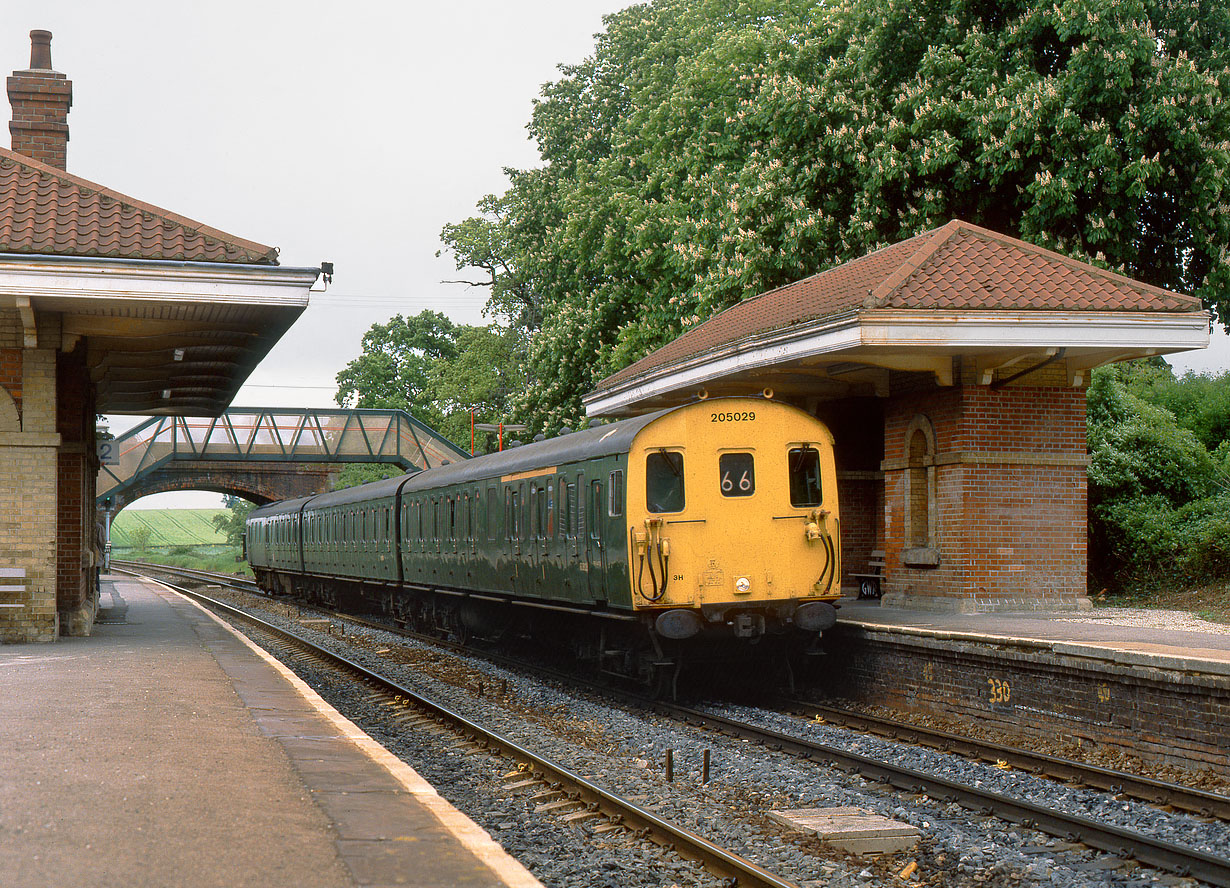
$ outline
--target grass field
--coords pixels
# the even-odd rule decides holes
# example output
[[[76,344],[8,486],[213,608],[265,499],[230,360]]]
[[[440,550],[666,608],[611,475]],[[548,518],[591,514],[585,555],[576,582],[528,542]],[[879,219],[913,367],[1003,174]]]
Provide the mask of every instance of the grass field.
[[[113,548],[130,548],[139,547],[162,548],[178,546],[226,545],[226,535],[218,531],[212,522],[213,516],[228,514],[226,509],[183,509],[134,510],[128,509],[116,516],[111,526],[111,537]],[[148,529],[148,537],[142,539]]]
[[[240,546],[228,545],[225,534],[216,529],[212,519],[216,515],[228,515],[228,509],[158,509],[154,510],[125,510],[114,518],[111,528],[112,557],[124,560],[140,560],[182,567],[223,572],[248,573],[246,562],[242,561]]]

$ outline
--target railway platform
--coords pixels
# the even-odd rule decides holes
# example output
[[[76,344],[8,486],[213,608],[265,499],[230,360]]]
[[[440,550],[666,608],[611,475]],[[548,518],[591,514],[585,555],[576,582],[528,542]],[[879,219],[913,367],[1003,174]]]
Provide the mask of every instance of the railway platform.
[[[441,798],[421,777],[349,722],[279,664],[195,604],[152,583],[112,575],[104,578],[102,620],[90,637],[65,638],[53,645],[0,646],[0,847],[0,882],[25,886],[323,886],[539,886],[539,882],[480,828]]]
[[[1114,608],[1087,612],[996,614],[931,613],[882,606],[877,600],[843,600],[836,627],[825,634],[825,690],[831,695],[986,727],[1013,736],[1030,736],[1137,757],[1145,761],[1225,774],[1230,764],[1230,634],[1215,624],[1145,611],[1127,612]]]
[[[1045,647],[1056,653],[1119,664],[1185,672],[1202,672],[1230,677],[1230,628],[1189,620],[1180,628],[1165,625],[1164,615],[1148,620],[1113,609],[1082,612],[965,614],[920,612],[916,610],[882,607],[877,600],[844,599],[838,613],[839,623],[913,636],[1001,644],[1021,643],[1038,649]]]

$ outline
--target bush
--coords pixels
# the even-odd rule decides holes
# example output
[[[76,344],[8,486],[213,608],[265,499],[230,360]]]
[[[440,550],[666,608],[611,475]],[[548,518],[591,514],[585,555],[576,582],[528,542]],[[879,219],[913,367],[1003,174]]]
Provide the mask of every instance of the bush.
[[[1087,431],[1090,459],[1088,474],[1090,587],[1116,591],[1164,583],[1203,584],[1230,575],[1230,441],[1219,440],[1212,455],[1202,438],[1173,412],[1153,399],[1176,405],[1189,422],[1199,422],[1201,431],[1216,437],[1218,404],[1202,404],[1191,392],[1210,392],[1208,377],[1174,379],[1167,366],[1154,360],[1097,369],[1087,394]],[[1220,377],[1230,384],[1230,375]]]

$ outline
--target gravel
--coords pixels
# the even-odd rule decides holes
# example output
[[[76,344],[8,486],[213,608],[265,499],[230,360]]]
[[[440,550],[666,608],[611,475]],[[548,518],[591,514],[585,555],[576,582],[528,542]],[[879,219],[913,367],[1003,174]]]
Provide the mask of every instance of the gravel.
[[[454,655],[387,632],[351,627],[343,640],[296,625],[295,630],[449,706],[686,828],[694,830],[800,885],[853,886],[880,885],[1009,886],[1196,885],[1156,870],[1135,867],[1039,833],[917,795],[909,795],[742,741],[716,735],[616,705],[470,657]],[[353,686],[324,669],[293,667],[329,701],[432,782],[446,798],[487,830],[547,886],[653,886],[687,888],[722,884],[719,880],[621,832],[598,838],[547,815],[536,815],[528,793],[511,795],[501,785],[508,761],[456,747],[433,733],[399,729],[382,706],[353,699]],[[1059,805],[1124,827],[1221,855],[1230,847],[1230,826],[1000,768],[747,706],[709,702],[708,711],[984,787],[1040,804]],[[767,812],[778,808],[855,806],[917,826],[923,834],[920,844],[910,851],[861,857],[836,850],[768,819]],[[701,755],[711,750],[710,782],[700,783]],[[674,782],[666,782],[663,765],[667,749],[674,753]],[[507,681],[506,698],[492,693]],[[487,690],[481,698],[474,692],[481,682]],[[287,616],[270,622],[295,623]]]

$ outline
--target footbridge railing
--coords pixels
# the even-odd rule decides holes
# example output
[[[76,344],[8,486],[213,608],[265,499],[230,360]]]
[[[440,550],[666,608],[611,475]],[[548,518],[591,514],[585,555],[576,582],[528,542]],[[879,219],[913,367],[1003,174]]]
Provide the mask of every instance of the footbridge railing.
[[[232,408],[216,418],[170,416],[154,417],[100,447],[103,463],[96,483],[98,505],[137,484],[142,476],[160,468],[171,460],[280,462],[285,463],[349,463],[360,462],[398,464],[409,472],[469,458],[468,454],[404,411],[367,409],[308,409]]]

